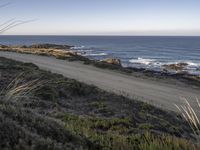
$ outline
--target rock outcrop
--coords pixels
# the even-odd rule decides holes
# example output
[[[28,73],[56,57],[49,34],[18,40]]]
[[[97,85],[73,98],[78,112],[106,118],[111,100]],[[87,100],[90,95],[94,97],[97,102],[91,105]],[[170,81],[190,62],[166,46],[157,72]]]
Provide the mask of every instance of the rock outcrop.
[[[5,45],[0,45],[0,48],[9,48],[9,46]]]
[[[62,45],[52,44],[34,44],[30,46],[27,47],[30,48],[39,48],[42,49],[40,48],[49,49],[69,49],[73,46],[66,45]]]
[[[108,58],[104,60],[101,61],[104,62],[105,62],[109,64],[121,66],[121,60],[119,59],[112,58]]]
[[[78,56],[77,52],[74,52],[69,49],[71,47],[69,46],[63,45],[47,44],[41,44],[37,45],[33,45],[29,46],[22,45],[24,46],[10,46],[0,45],[0,50],[3,51],[15,52],[22,53],[33,54],[49,56],[54,56],[54,57],[63,59],[68,58],[74,57]]]
[[[182,71],[189,65],[186,63],[179,63],[175,64],[163,65],[164,70],[171,70],[178,71]]]

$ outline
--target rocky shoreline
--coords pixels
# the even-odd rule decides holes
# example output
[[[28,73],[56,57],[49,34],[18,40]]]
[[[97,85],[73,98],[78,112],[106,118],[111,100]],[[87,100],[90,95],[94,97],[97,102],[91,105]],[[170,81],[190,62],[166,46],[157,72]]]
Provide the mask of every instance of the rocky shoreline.
[[[84,56],[83,56],[77,52],[72,50],[73,46],[66,45],[46,44],[35,44],[28,46],[24,45],[18,46],[14,46],[0,45],[0,51],[16,52],[23,53],[41,55],[56,57],[58,59],[64,59],[70,61],[80,61],[87,65],[92,65],[96,67],[102,68],[109,69],[136,76],[145,77],[150,77],[158,79],[167,79],[165,78],[177,79],[189,83],[187,82],[200,86],[200,75],[195,75],[187,73],[189,72],[184,71],[184,68],[189,64],[183,63],[182,63],[163,65],[164,70],[160,71],[150,70],[145,68],[123,67],[121,63],[120,59],[112,58],[108,58],[104,60],[92,60]]]

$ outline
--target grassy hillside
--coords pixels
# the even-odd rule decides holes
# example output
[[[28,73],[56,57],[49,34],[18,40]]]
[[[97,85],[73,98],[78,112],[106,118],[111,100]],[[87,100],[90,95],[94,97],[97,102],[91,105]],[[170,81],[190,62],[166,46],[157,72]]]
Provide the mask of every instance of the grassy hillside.
[[[166,112],[145,103],[130,99],[100,90],[96,87],[79,82],[75,80],[66,78],[60,75],[41,70],[36,66],[32,64],[18,62],[0,57],[0,89],[1,93],[0,106],[0,149],[35,149],[39,150],[50,149],[111,149],[115,150],[120,149],[167,149],[196,149],[200,148],[195,144],[195,139],[192,138],[192,131],[185,121],[178,115],[172,112]]]

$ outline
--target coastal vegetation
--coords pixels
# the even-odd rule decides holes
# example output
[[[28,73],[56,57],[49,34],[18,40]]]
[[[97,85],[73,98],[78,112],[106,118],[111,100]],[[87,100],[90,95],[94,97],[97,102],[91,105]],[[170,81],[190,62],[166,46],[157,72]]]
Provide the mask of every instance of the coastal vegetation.
[[[98,43],[104,49],[111,49],[115,51],[100,54],[101,48],[94,46],[94,53],[79,50],[69,45],[45,44],[21,45],[1,45],[1,43],[20,43],[25,40],[27,44],[33,41],[48,41],[62,43],[71,39],[54,37],[53,40],[38,38],[28,39],[26,35],[22,38],[15,37],[10,39],[3,36],[0,45],[0,53],[6,57],[10,58],[8,54],[20,53],[18,60],[27,54],[32,62],[40,62],[34,55],[51,57],[44,62],[42,57],[36,56],[42,60],[37,66],[31,63],[25,63],[0,57],[0,150],[200,150],[200,118],[199,114],[200,102],[197,97],[195,104],[181,96],[183,103],[171,104],[177,108],[177,112],[167,110],[168,105],[175,102],[175,95],[184,94],[189,97],[198,94],[200,88],[199,45],[199,39],[191,38],[180,38],[176,36],[169,38],[156,37],[146,39],[138,37],[133,39],[117,37],[117,40],[98,38],[97,42],[94,37],[86,39],[92,43]],[[27,20],[21,20],[21,18],[35,16],[41,21],[27,28],[13,30],[8,34],[35,34],[44,35],[72,33],[98,34],[129,35],[135,34],[142,35],[148,34],[157,35],[186,35],[193,35],[198,27],[195,17],[199,6],[191,3],[182,4],[174,2],[156,3],[139,2],[135,1],[125,2],[92,2],[80,1],[54,2],[42,1],[34,2],[18,1],[17,7],[2,13],[0,28],[0,34],[21,25],[35,21],[35,19]],[[109,58],[99,60],[90,58],[87,54],[94,56],[108,56]],[[0,5],[1,10],[12,3],[2,1]],[[53,71],[61,74],[54,73],[38,68],[49,68],[43,66],[51,66]],[[13,15],[18,18],[8,19],[14,12],[20,12]],[[76,36],[74,43],[83,43]],[[140,66],[142,63],[145,68],[136,68],[127,66]],[[123,59],[111,58],[110,53]],[[109,46],[103,44],[99,41],[107,41]],[[66,63],[66,61],[77,61],[77,63]],[[80,80],[83,76],[87,76],[86,80]],[[117,84],[102,84],[111,82]],[[121,86],[117,87],[118,84],[129,86]],[[88,84],[93,82],[96,86]],[[123,64],[124,59],[128,63]],[[160,109],[166,106],[166,110]],[[185,20],[190,23],[184,24]],[[143,101],[138,100],[140,96]],[[71,79],[66,76],[76,78]],[[59,62],[57,66],[55,62]]]
[[[75,80],[66,78],[60,75],[41,70],[33,64],[29,63],[23,63],[4,58],[0,58],[0,71],[1,75],[0,82],[1,99],[0,100],[0,147],[3,149],[67,149],[138,149],[146,150],[155,149],[172,149],[195,150],[200,148],[194,136],[193,131],[185,120],[179,115],[173,112],[165,111],[145,103],[141,102],[136,99],[131,99],[104,91],[94,86],[79,82]]]
[[[181,114],[193,131],[194,135],[195,135],[197,140],[199,141],[200,135],[200,119],[198,114],[197,114],[198,112],[194,110],[194,109],[191,105],[186,98],[182,97],[181,100],[185,102],[183,104],[179,106],[180,105],[175,105]],[[198,98],[196,98],[196,104],[198,107],[197,111],[198,110],[200,109],[200,102]]]

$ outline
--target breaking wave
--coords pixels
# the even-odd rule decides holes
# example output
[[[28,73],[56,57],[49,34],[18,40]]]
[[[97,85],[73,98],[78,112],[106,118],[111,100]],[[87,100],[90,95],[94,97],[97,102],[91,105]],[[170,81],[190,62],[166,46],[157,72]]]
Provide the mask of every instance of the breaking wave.
[[[70,49],[74,50],[80,50],[85,48],[85,46],[75,46]]]
[[[155,63],[156,60],[154,59],[146,59],[139,57],[137,59],[133,59],[129,60],[130,63],[139,64],[149,65],[153,63]]]
[[[167,61],[163,62],[162,60],[152,59],[147,59],[139,57],[137,59],[133,59],[129,60],[129,63],[131,63],[131,66],[134,67],[145,68],[149,68],[153,70],[162,70],[165,66],[166,65],[174,65],[172,64],[176,65],[182,63],[186,64],[184,68],[183,67],[183,71],[186,71],[192,74],[200,74],[200,63],[193,61],[182,61],[184,60],[176,61]]]
[[[91,53],[87,54],[82,55],[84,56],[107,56],[109,54],[105,53]]]

